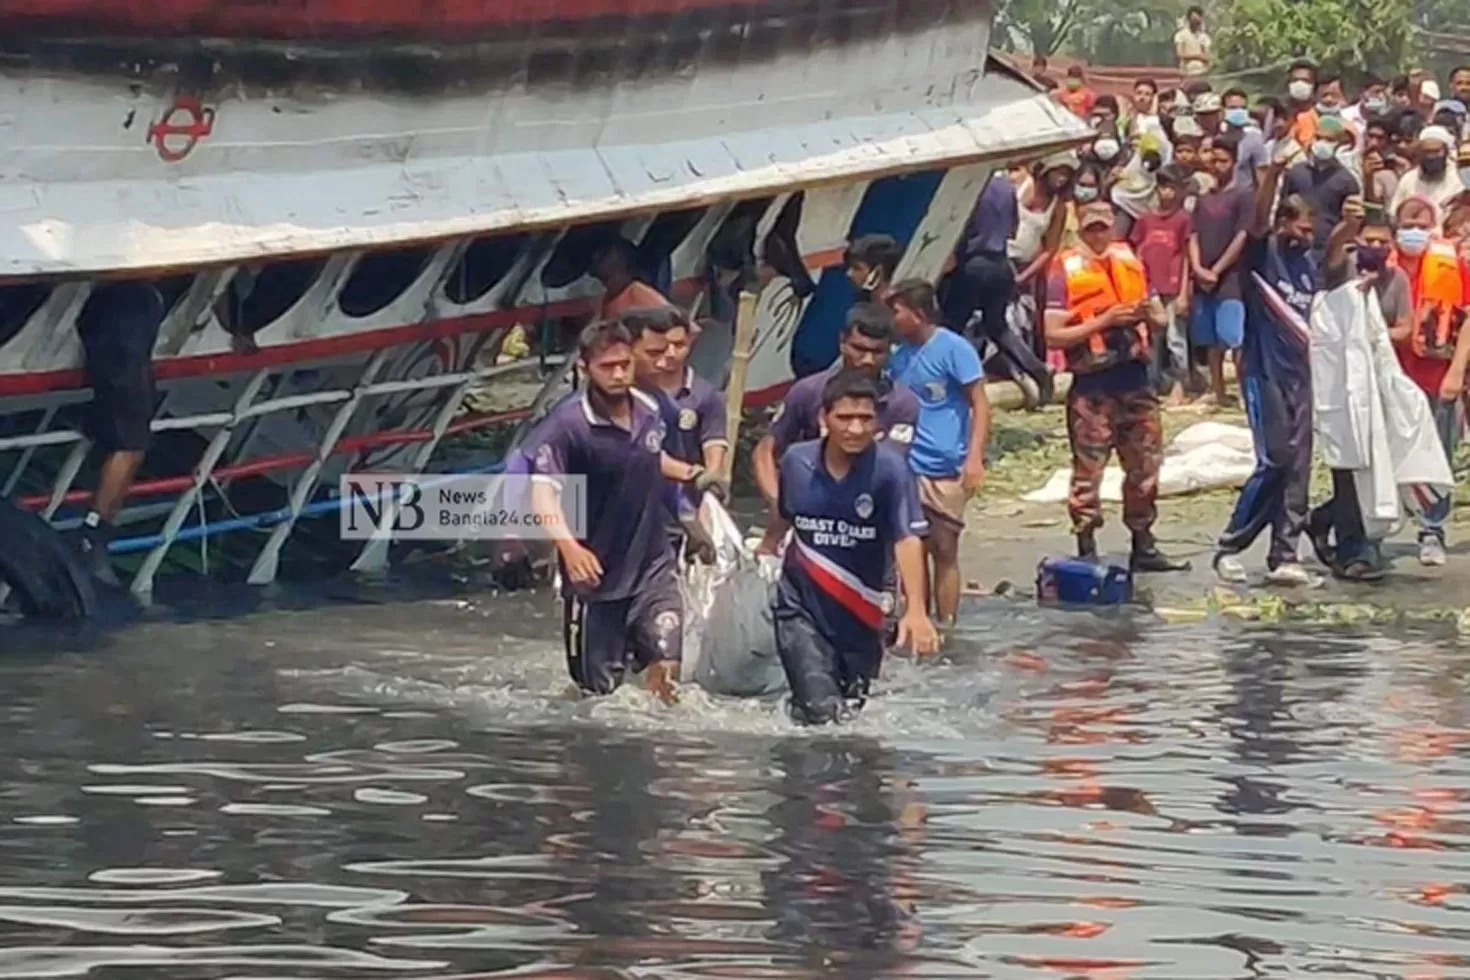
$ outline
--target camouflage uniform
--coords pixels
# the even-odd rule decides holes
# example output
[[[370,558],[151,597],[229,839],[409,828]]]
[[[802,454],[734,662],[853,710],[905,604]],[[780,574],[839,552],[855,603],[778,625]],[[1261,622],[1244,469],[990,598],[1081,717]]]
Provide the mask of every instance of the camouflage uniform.
[[[1095,395],[1071,393],[1067,401],[1067,419],[1073,469],[1068,506],[1075,534],[1089,532],[1103,526],[1100,491],[1104,470],[1113,450],[1117,450],[1124,473],[1123,508],[1125,525],[1135,533],[1148,532],[1156,520],[1158,480],[1162,459],[1163,437],[1158,398],[1151,386],[1132,391]]]

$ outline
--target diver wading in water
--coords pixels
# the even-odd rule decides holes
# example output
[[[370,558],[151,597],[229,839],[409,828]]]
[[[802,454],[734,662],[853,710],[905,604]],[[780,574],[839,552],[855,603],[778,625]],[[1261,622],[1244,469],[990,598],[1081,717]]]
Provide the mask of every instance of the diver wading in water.
[[[790,530],[774,607],[777,648],[791,688],[793,718],[804,724],[832,723],[860,708],[880,670],[884,650],[885,620],[893,606],[892,594],[885,591],[890,562],[895,562],[907,608],[897,624],[897,643],[924,655],[938,649],[938,635],[927,613],[923,534],[927,529],[914,477],[901,454],[881,451],[876,444],[878,385],[864,374],[847,370],[828,380],[822,395],[823,439],[793,445],[780,460],[779,517],[769,524],[759,551],[775,555]]]
[[[672,699],[682,656],[683,609],[667,524],[673,507],[671,478],[707,483],[705,471],[673,461],[663,453],[668,429],[657,399],[634,386],[632,337],[620,322],[597,322],[586,328],[579,339],[579,362],[588,382],[582,392],[562,400],[534,431],[522,453],[531,463],[533,506],[558,551],[564,588],[564,639],[570,676],[585,693],[608,694],[621,685],[629,668],[646,674],[649,689],[664,699]],[[585,478],[585,541],[578,541],[567,524],[558,494],[565,475]],[[692,551],[707,559],[713,546],[697,521],[684,520]]]

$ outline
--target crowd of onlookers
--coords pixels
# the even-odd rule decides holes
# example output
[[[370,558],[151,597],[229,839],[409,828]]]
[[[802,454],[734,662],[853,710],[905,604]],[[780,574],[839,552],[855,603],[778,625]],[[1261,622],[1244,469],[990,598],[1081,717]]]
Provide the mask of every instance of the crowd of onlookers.
[[[1072,515],[1083,555],[1093,550],[1102,462],[1116,451],[1125,466],[1125,523],[1148,545],[1159,452],[1158,404],[1215,406],[1234,401],[1231,364],[1256,440],[1260,465],[1220,543],[1215,565],[1225,579],[1244,578],[1237,557],[1264,529],[1271,529],[1270,579],[1286,585],[1311,581],[1296,555],[1298,539],[1308,534],[1325,566],[1348,579],[1376,578],[1384,562],[1358,521],[1352,468],[1334,475],[1332,507],[1306,511],[1314,413],[1308,340],[1315,299],[1352,278],[1373,295],[1387,325],[1393,360],[1428,402],[1418,428],[1435,430],[1434,452],[1452,460],[1463,424],[1468,343],[1462,329],[1470,298],[1470,64],[1451,71],[1445,87],[1419,69],[1390,79],[1368,72],[1350,82],[1304,58],[1289,65],[1277,94],[1256,94],[1212,79],[1211,43],[1197,7],[1175,38],[1179,80],[1168,89],[1140,77],[1125,98],[1093,91],[1083,67],[1069,67],[1060,83],[1033,69],[1058,103],[1086,120],[1095,136],[1082,148],[1023,163],[993,176],[974,208],[943,289],[945,319],[984,350],[987,376],[1015,380],[1030,406],[1051,401],[1061,369],[1072,377],[1066,410],[1074,461]],[[1450,479],[1417,509],[1422,563],[1442,565]]]
[[[1156,339],[1155,373],[1170,404],[1227,400],[1224,366],[1241,343],[1243,327],[1234,244],[1272,159],[1285,161],[1281,195],[1300,195],[1312,204],[1319,258],[1349,199],[1360,195],[1371,213],[1393,218],[1410,199],[1425,198],[1437,208],[1435,228],[1457,243],[1470,243],[1470,65],[1452,72],[1447,93],[1422,70],[1390,79],[1368,74],[1350,91],[1343,78],[1302,60],[1289,67],[1282,95],[1251,96],[1242,87],[1217,85],[1188,67],[1208,64],[1209,41],[1196,8],[1176,39],[1184,75],[1176,87],[1164,89],[1148,77],[1137,80],[1128,99],[1094,93],[1081,66],[1070,67],[1061,85],[1042,75],[1059,103],[1088,120],[1098,137],[1079,153],[1064,153],[1014,168],[991,183],[960,248],[946,303],[951,324],[965,324],[993,345],[989,374],[1017,380],[1030,402],[1045,402],[1051,390],[1051,372],[1037,327],[1046,268],[1061,247],[1076,242],[1078,208],[1098,199],[1115,205],[1118,235],[1134,244],[1165,300],[1171,323]]]

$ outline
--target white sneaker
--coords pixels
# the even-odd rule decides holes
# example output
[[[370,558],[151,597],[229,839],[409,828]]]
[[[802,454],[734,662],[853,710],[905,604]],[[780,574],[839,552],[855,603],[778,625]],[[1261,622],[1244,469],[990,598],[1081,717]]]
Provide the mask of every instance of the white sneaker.
[[[1245,584],[1248,580],[1248,575],[1244,566],[1240,559],[1233,555],[1223,554],[1217,556],[1214,562],[1214,569],[1221,581],[1232,584]]]
[[[1286,562],[1273,569],[1268,571],[1264,579],[1268,584],[1280,586],[1302,586],[1314,588],[1323,584],[1324,579],[1308,570],[1298,562]]]
[[[1418,554],[1420,564],[1429,567],[1439,567],[1446,565],[1447,557],[1445,547],[1443,543],[1436,535],[1427,534],[1419,540]]]

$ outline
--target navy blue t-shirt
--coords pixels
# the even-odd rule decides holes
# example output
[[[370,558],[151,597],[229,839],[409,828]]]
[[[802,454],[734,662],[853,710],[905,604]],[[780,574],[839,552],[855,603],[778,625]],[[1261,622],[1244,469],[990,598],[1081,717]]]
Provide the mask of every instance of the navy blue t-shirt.
[[[588,601],[610,601],[633,596],[642,580],[662,562],[673,560],[666,532],[668,483],[659,468],[666,435],[665,422],[657,401],[646,393],[634,389],[631,430],[626,430],[596,413],[586,393],[562,400],[541,423],[522,451],[531,459],[533,478],[555,482],[562,473],[586,477],[586,532],[583,543],[596,555],[604,568],[601,583],[595,590],[576,589],[567,581],[566,590]]]
[[[1245,274],[1246,328],[1242,354],[1244,373],[1266,378],[1286,388],[1310,391],[1310,370],[1307,325],[1313,298],[1321,286],[1319,265],[1311,251],[1280,248],[1275,237],[1249,240],[1242,261]]]
[[[679,390],[671,394],[661,393],[671,400],[673,414],[664,449],[673,458],[689,464],[703,465],[705,446],[720,445],[728,447],[727,415],[724,400],[719,391],[710,383],[690,370],[686,372],[685,379]],[[684,503],[692,507],[697,506],[693,484],[681,484],[679,491]]]
[[[769,431],[774,443],[775,456],[779,460],[791,445],[821,438],[822,393],[825,385],[844,368],[840,360],[827,370],[798,380],[791,386],[773,418]],[[877,409],[878,439],[905,452],[913,441],[920,410],[919,400],[913,391],[904,386],[893,386],[884,378],[881,387]]]
[[[800,612],[810,618],[821,634],[839,646],[865,647],[881,632],[892,603],[884,591],[896,542],[926,533],[927,525],[919,501],[916,480],[902,456],[873,447],[856,459],[846,477],[834,480],[825,466],[822,439],[793,445],[780,459],[779,514],[793,527],[793,539],[787,548],[776,600],[776,611]]]

